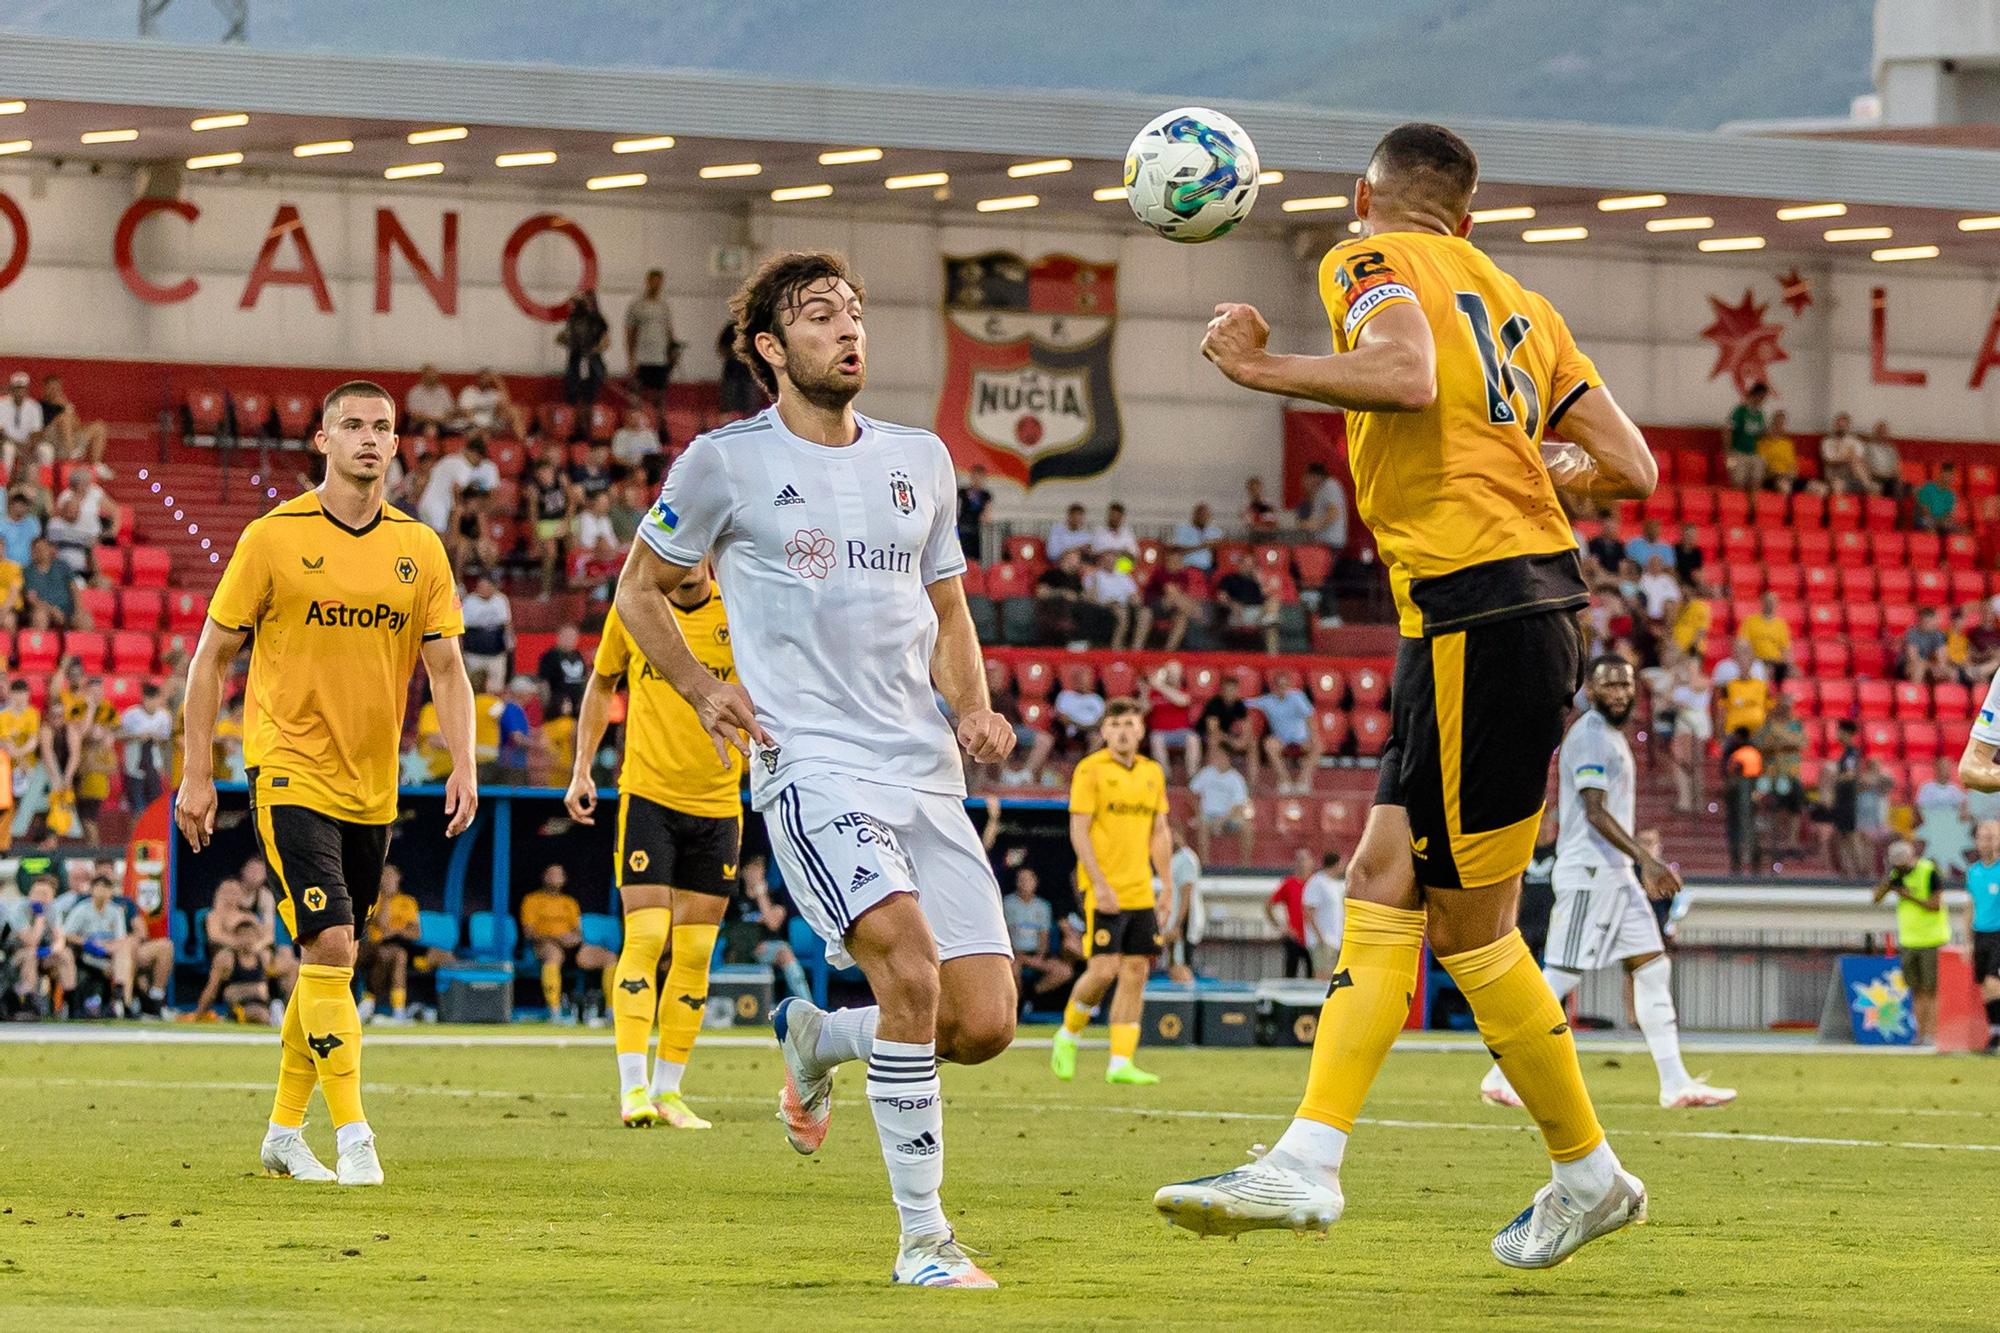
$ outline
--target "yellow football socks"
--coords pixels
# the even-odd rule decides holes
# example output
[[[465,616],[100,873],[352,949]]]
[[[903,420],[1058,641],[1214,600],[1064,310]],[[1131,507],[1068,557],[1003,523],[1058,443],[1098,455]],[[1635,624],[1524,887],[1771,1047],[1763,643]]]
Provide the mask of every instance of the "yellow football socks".
[[[407,989],[403,987],[392,987],[390,991],[390,1004],[392,1013],[400,1015],[407,1005]]]
[[[1088,1025],[1092,1010],[1079,1006],[1073,999],[1066,1003],[1062,1025],[1064,1030],[1072,1036],[1080,1035]]]
[[[302,1127],[310,1098],[318,1078],[312,1055],[307,1046],[302,1017],[303,1006],[301,995],[294,994],[293,1002],[286,1010],[281,1030],[281,1065],[271,1118],[273,1124],[294,1128]]]
[[[694,1045],[703,1017],[709,985],[710,960],[719,928],[716,924],[686,924],[673,927],[671,960],[659,1001],[659,1059],[685,1065]]]
[[[1512,932],[1484,947],[1438,960],[1463,992],[1487,1046],[1541,1129],[1551,1157],[1558,1162],[1576,1161],[1588,1155],[1605,1139],[1583,1081],[1569,1023],[1517,930]]]
[[[1348,903],[1342,947],[1318,1023],[1307,1087],[1297,1114],[1349,1133],[1376,1075],[1407,1018],[1415,987],[1426,922],[1425,914],[1358,900]]]
[[[552,1020],[560,1013],[562,996],[562,980],[560,963],[543,963],[540,968],[540,982],[546,1006]]]
[[[1109,1046],[1111,1057],[1129,1060],[1135,1055],[1140,1040],[1140,1025],[1128,1023],[1111,1023],[1109,1027]]]
[[[319,1083],[335,1127],[366,1119],[362,1109],[360,1070],[361,1023],[352,991],[352,968],[307,964],[300,966],[293,1007],[302,1011],[303,1038],[317,1072]]]
[[[664,908],[645,908],[626,913],[623,944],[609,992],[614,1024],[614,1047],[621,1054],[644,1054],[654,1017],[653,989],[660,959],[666,948],[670,913]]]

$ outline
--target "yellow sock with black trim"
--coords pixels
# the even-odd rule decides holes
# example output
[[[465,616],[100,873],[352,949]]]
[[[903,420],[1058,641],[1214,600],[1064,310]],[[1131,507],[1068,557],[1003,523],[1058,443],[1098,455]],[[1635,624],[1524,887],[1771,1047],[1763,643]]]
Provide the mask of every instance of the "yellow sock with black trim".
[[[1066,1003],[1062,1023],[1063,1030],[1073,1037],[1081,1034],[1089,1024],[1092,1010],[1079,1005],[1072,999]]]
[[[645,908],[627,912],[624,921],[624,938],[609,994],[613,1018],[614,1048],[619,1056],[639,1055],[641,1071],[655,1012],[654,985],[661,957],[666,949],[670,917],[667,908]],[[632,1087],[644,1082],[643,1071],[641,1077],[627,1085]]]
[[[674,926],[671,933],[672,947],[670,964],[659,999],[659,1033],[658,1060],[685,1065],[694,1046],[704,1013],[709,986],[710,960],[719,928],[716,924],[686,924]]]
[[[1116,1070],[1131,1063],[1136,1053],[1140,1038],[1140,1025],[1135,1023],[1114,1023],[1109,1024],[1110,1069]]]
[[[302,1127],[313,1089],[318,1083],[318,1073],[306,1041],[302,1018],[303,1005],[295,994],[294,1001],[286,1010],[281,1030],[281,1059],[279,1076],[270,1120],[274,1124],[291,1128]]]
[[[540,968],[540,983],[546,1006],[552,1019],[560,1013],[562,996],[562,985],[561,964],[544,962]]]
[[[1474,1015],[1481,1035],[1504,1073],[1540,1127],[1551,1157],[1561,1163],[1585,1158],[1605,1139],[1583,1080],[1571,1030],[1560,1005],[1517,930],[1488,945],[1438,960],[1458,985]]]
[[[1342,947],[1319,1019],[1305,1095],[1296,1114],[1350,1133],[1369,1090],[1408,1015],[1414,993],[1427,914],[1358,900],[1348,903]]]
[[[293,1006],[302,1010],[304,1042],[310,1054],[335,1127],[363,1120],[360,1073],[361,1023],[352,990],[352,968],[307,964],[300,966]]]

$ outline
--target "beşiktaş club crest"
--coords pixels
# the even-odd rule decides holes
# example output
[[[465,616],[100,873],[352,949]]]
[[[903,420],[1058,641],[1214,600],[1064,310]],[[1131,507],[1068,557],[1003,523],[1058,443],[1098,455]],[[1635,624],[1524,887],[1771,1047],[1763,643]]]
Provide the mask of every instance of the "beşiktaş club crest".
[[[1115,315],[1116,264],[1092,263],[1067,255],[1049,255],[1032,262],[1013,252],[995,251],[973,256],[944,258],[946,365],[934,427],[960,467],[983,463],[992,474],[1029,486],[1053,478],[1086,478],[1106,472],[1118,458],[1122,432],[1111,375],[1111,344]]]

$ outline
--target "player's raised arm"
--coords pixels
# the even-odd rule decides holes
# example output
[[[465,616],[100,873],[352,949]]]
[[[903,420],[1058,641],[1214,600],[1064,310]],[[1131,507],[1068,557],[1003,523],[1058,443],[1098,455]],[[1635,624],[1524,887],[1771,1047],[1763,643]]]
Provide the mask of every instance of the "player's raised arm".
[[[1641,433],[1603,385],[1588,388],[1564,410],[1558,420],[1567,442],[1545,442],[1542,452],[1556,489],[1571,497],[1596,501],[1643,499],[1652,494],[1658,482],[1657,464]]]
[[[643,533],[633,547],[620,577],[614,605],[619,617],[639,651],[677,692],[690,703],[715,745],[719,761],[727,763],[727,747],[734,746],[748,759],[752,756],[747,736],[766,746],[774,743],[757,720],[750,696],[741,686],[717,680],[690,650],[669,605],[668,596],[699,565],[681,565],[660,557]]]
[[[214,830],[216,811],[216,795],[213,778],[213,734],[228,668],[248,637],[248,629],[230,629],[211,617],[204,625],[189,667],[183,718],[182,780],[175,802],[175,820],[194,852],[203,850]]]
[[[1202,353],[1234,382],[1259,391],[1315,401],[1353,411],[1412,412],[1428,409],[1437,397],[1436,347],[1430,326],[1418,304],[1406,299],[1389,302],[1359,327],[1353,350],[1321,356],[1274,354],[1268,348],[1269,326],[1252,305],[1219,304],[1201,344]]]
[[[452,636],[427,639],[422,646],[422,659],[430,682],[440,730],[453,765],[446,781],[445,810],[448,820],[446,836],[456,836],[470,826],[478,806],[475,747],[475,699],[462,659],[459,637]]]

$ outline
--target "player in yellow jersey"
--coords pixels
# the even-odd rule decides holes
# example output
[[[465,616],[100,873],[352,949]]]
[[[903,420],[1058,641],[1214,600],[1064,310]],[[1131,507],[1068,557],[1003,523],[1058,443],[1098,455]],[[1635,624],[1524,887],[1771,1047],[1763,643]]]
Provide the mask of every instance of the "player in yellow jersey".
[[[592,824],[597,790],[589,769],[605,732],[617,678],[626,677],[630,695],[620,776],[614,878],[622,900],[625,931],[611,999],[623,1123],[632,1128],[663,1123],[678,1129],[710,1128],[684,1101],[679,1087],[704,1014],[714,943],[737,881],[742,819],[742,755],[732,747],[718,764],[714,746],[692,706],[659,674],[635,645],[614,608],[607,619],[584,697],[573,771],[565,801],[573,819]],[[705,561],[666,596],[682,635],[701,664],[720,681],[736,679],[725,608]],[[648,1082],[645,1047],[657,1014],[659,1045]],[[670,956],[663,984],[658,976],[663,952]]]
[[[398,807],[398,750],[411,674],[421,656],[453,762],[444,793],[448,837],[464,831],[476,813],[472,695],[459,650],[463,624],[445,551],[433,530],[384,502],[384,478],[398,446],[392,398],[373,383],[354,380],[328,394],[313,447],[327,460],[322,485],[274,508],[245,527],[215,593],[189,670],[176,823],[195,853],[207,846],[216,818],[213,735],[224,682],[237,651],[252,640],[245,726],[245,762],[255,828],[286,927],[298,944],[303,964],[285,1017],[277,1094],[261,1156],[267,1173],[305,1180],[379,1185],[383,1175],[360,1095],[361,1023],[352,990],[357,902],[364,914],[376,896]],[[307,1104],[317,1084],[337,1130],[337,1174],[316,1160],[301,1134]]]
[[[1153,884],[1168,886],[1167,921],[1178,919],[1172,905],[1171,845],[1165,772],[1157,762],[1138,753],[1144,734],[1143,714],[1136,700],[1112,699],[1099,726],[1104,746],[1078,763],[1074,771],[1069,802],[1070,841],[1077,857],[1076,890],[1084,910],[1086,968],[1075,984],[1051,1048],[1051,1068],[1059,1079],[1070,1080],[1075,1072],[1077,1040],[1108,989],[1112,991],[1109,1018],[1111,1056],[1104,1080],[1110,1084],[1152,1085],[1159,1079],[1132,1063],[1139,1039],[1144,986],[1164,939]]]
[[[1273,1227],[1324,1230],[1343,1210],[1338,1170],[1360,1106],[1406,1017],[1425,940],[1466,997],[1483,1037],[1542,1129],[1554,1178],[1493,1240],[1493,1254],[1510,1267],[1552,1267],[1585,1242],[1645,1218],[1644,1186],[1621,1167],[1595,1117],[1564,1016],[1514,925],[1519,890],[1540,823],[1549,763],[1583,664],[1575,612],[1587,603],[1573,536],[1557,492],[1599,501],[1648,496],[1658,477],[1651,455],[1552,305],[1504,272],[1469,240],[1478,162],[1468,145],[1442,126],[1405,124],[1381,139],[1354,194],[1364,234],[1333,247],[1320,266],[1320,293],[1333,329],[1332,356],[1274,355],[1263,318],[1248,305],[1219,305],[1201,349],[1236,384],[1344,408],[1358,507],[1388,561],[1402,638],[1392,685],[1392,729],[1370,818],[1349,866],[1344,941],[1320,1019],[1305,1097],[1289,1130],[1252,1166],[1160,1189],[1154,1204],[1173,1221],[1201,1232]],[[1544,441],[1557,428],[1569,444]]]

